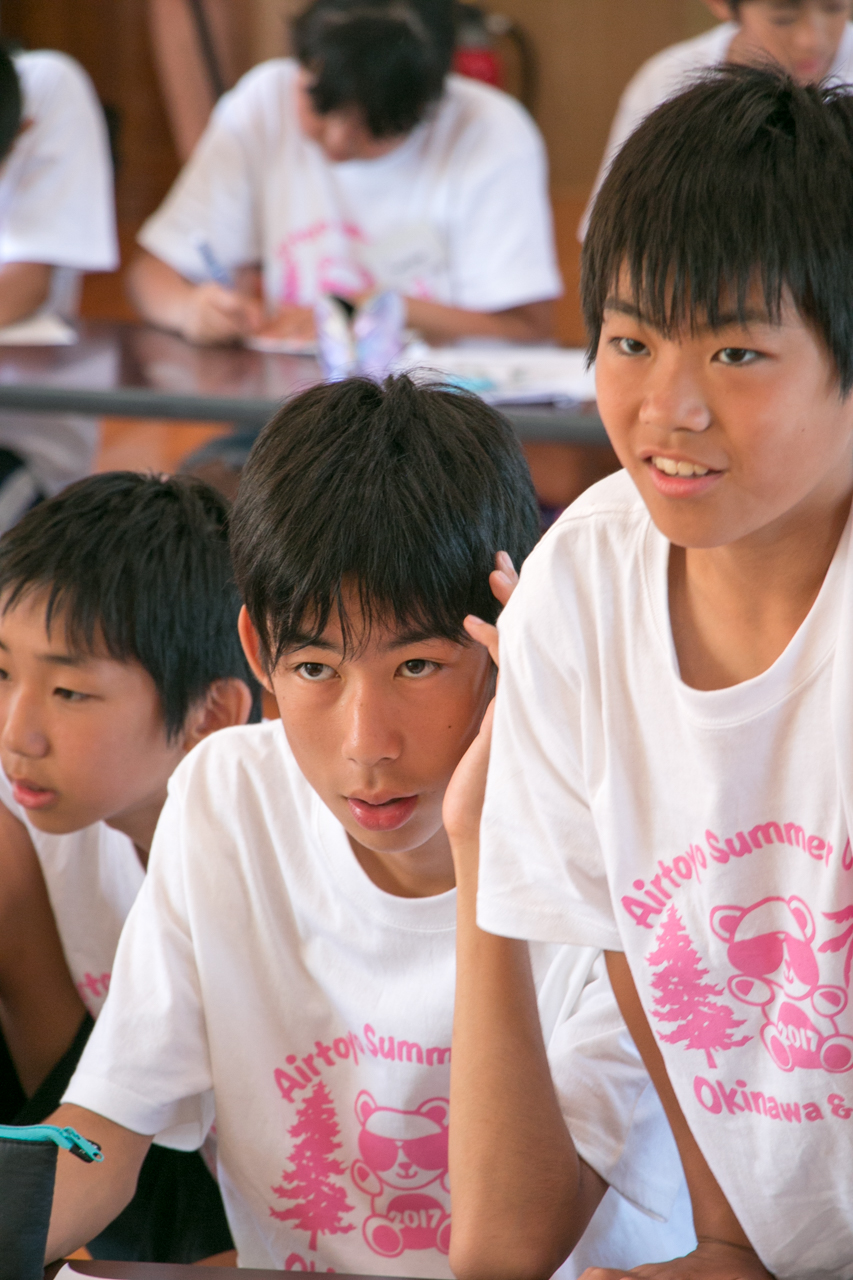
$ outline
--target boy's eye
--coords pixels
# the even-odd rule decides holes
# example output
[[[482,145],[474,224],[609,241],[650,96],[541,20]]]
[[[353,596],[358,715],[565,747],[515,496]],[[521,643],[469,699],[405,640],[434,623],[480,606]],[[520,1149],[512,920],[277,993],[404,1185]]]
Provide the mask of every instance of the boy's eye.
[[[438,663],[424,659],[411,659],[401,664],[400,671],[404,676],[415,678],[423,677],[439,667]]]
[[[648,349],[645,344],[636,339],[622,337],[614,339],[613,342],[619,352],[628,356],[637,356],[646,353]]]
[[[727,347],[718,352],[715,357],[721,364],[732,366],[741,366],[755,362],[759,357],[759,353],[753,350],[749,349],[734,347]]]
[[[76,691],[61,687],[57,687],[53,692],[62,700],[72,702],[78,702],[86,699],[89,695]]]
[[[333,668],[327,664],[312,662],[306,662],[298,665],[295,669],[298,675],[309,682],[323,682],[333,677],[335,673]]]

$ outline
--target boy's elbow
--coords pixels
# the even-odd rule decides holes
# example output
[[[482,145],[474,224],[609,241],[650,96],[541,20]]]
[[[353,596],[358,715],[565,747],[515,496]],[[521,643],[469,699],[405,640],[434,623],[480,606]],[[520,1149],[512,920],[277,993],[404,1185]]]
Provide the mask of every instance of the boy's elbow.
[[[496,1230],[468,1230],[454,1218],[449,1254],[450,1267],[457,1280],[548,1280],[566,1259],[573,1242],[566,1243],[545,1239],[543,1233],[513,1231],[510,1236]]]

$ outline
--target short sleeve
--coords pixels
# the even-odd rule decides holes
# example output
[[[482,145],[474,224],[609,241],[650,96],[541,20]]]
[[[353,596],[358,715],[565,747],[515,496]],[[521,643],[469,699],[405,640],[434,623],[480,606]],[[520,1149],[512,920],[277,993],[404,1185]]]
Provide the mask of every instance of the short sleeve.
[[[568,546],[556,527],[525,562],[519,586],[499,622],[501,666],[481,836],[478,920],[483,929],[503,935],[622,951],[602,855],[589,800],[585,752],[594,728],[597,687],[584,652],[589,645],[595,650],[594,635],[585,635],[579,586],[572,564],[585,558],[583,542]]]
[[[576,1006],[556,1024],[547,1046],[550,1069],[560,1106],[578,1153],[610,1186],[647,1216],[662,1222],[669,1221],[684,1178],[677,1148],[658,1096],[620,1013],[610,984],[603,955],[599,955]]]
[[[22,86],[24,105],[24,127],[0,177],[0,262],[37,262],[83,270],[111,270],[119,264],[114,215],[113,176],[103,112],[87,76],[73,60],[53,52],[24,54],[14,60]]]
[[[160,1144],[190,1151],[201,1146],[213,1120],[214,1110],[210,1061],[183,879],[181,798],[170,794],[160,818],[144,884],[128,917],[117,951],[108,997],[63,1100],[88,1108],[133,1131],[156,1136]]]
[[[252,97],[239,87],[220,102],[195,150],[159,209],[144,224],[138,236],[139,244],[190,281],[199,282],[208,278],[211,269],[203,253],[207,252],[226,270],[259,262],[262,254],[258,209],[260,197],[253,168],[252,148],[259,144],[263,123],[254,116]],[[208,247],[200,253],[200,245]]]
[[[450,241],[451,289],[455,305],[475,310],[494,311],[560,296],[563,289],[556,258],[548,185],[547,162],[544,146],[533,122],[514,103],[501,103],[502,111],[483,119],[470,133],[465,154],[454,157],[458,172],[455,178]]]

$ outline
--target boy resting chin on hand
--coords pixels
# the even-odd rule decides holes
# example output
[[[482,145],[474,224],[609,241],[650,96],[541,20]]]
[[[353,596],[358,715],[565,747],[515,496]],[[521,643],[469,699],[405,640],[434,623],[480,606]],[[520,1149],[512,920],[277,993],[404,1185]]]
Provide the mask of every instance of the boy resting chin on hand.
[[[232,528],[235,571],[245,602],[239,629],[251,666],[276,697],[282,720],[215,734],[176,770],[157,831],[146,880],[122,937],[107,1003],[56,1118],[103,1144],[104,1162],[88,1166],[60,1159],[49,1246],[51,1259],[73,1248],[122,1205],[153,1135],[171,1147],[198,1146],[215,1119],[220,1182],[241,1266],[450,1278],[453,1169],[448,1149],[450,1063],[455,971],[456,879],[441,810],[447,783],[479,728],[495,684],[491,657],[463,629],[467,613],[493,624],[502,600],[538,535],[538,511],[520,447],[507,423],[476,398],[398,378],[379,386],[362,379],[314,388],[286,405],[260,436],[244,473]],[[575,1277],[591,1255],[632,1266],[649,1249],[675,1253],[693,1244],[678,1159],[657,1098],[619,1016],[597,948],[533,947],[534,992],[549,1057],[528,1088],[551,1094],[551,1121],[577,1137],[583,1193],[565,1198],[546,1165],[528,1170],[485,1260],[554,1269],[580,1239],[566,1275]],[[543,1219],[555,1213],[565,1222],[561,1254],[539,1247]],[[483,1043],[481,1065],[486,1079],[490,1047]]]

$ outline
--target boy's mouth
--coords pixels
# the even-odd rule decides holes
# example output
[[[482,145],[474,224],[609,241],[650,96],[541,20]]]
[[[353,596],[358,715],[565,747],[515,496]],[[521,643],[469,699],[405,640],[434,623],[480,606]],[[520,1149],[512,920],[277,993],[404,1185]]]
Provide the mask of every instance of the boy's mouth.
[[[658,491],[667,497],[679,497],[692,496],[705,491],[716,483],[722,473],[704,465],[684,460],[665,457],[661,455],[653,455],[646,460],[652,482]]]
[[[57,797],[58,793],[54,790],[40,787],[24,779],[10,779],[12,787],[13,799],[23,808],[33,810],[43,809],[49,806]]]
[[[418,799],[417,795],[390,798],[377,803],[355,796],[347,796],[347,803],[354,818],[365,829],[375,831],[388,831],[395,830],[404,825],[412,815]]]

